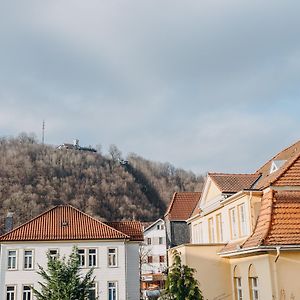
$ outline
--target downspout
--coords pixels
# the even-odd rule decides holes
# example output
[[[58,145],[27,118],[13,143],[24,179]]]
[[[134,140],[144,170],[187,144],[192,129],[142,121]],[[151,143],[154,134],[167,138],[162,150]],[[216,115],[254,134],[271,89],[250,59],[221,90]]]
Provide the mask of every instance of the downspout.
[[[278,261],[280,255],[280,251],[281,247],[280,246],[276,246],[276,254],[277,252],[274,262],[274,275],[275,285],[276,299],[280,299],[279,298],[280,293],[279,295],[278,279],[278,273],[277,266],[276,262]]]

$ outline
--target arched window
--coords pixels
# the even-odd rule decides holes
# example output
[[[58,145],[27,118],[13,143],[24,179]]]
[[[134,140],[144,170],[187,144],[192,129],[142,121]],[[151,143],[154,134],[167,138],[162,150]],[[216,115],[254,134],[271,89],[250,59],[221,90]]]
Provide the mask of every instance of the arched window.
[[[241,274],[238,266],[235,266],[234,269],[234,274],[233,272],[234,280],[234,285],[235,299],[238,300],[243,300],[242,280]]]
[[[251,264],[249,267],[248,273],[250,292],[250,299],[253,300],[259,300],[259,282],[257,273],[254,266]]]

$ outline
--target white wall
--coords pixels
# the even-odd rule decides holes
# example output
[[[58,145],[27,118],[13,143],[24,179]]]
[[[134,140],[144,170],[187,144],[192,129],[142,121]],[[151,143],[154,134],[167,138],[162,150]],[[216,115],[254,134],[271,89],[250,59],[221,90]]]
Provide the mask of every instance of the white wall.
[[[144,231],[144,243],[141,249],[141,251],[149,256],[153,256],[153,263],[149,264],[144,262],[142,265],[142,274],[155,273],[159,273],[165,269],[167,265],[167,262],[166,237],[165,224],[163,220],[160,220],[151,227]],[[159,260],[159,256],[165,256],[165,262],[160,264]],[[163,244],[159,244],[159,237],[163,237]],[[151,245],[147,245],[147,239],[151,237]],[[163,225],[163,229],[157,229],[157,225]]]
[[[131,246],[130,244],[124,244],[124,241],[79,241],[77,242],[29,242],[23,243],[19,242],[13,243],[3,243],[1,246],[1,256],[0,299],[6,299],[5,295],[6,285],[17,285],[17,300],[21,299],[22,285],[32,285],[36,288],[39,288],[38,281],[42,279],[36,272],[38,269],[38,264],[46,268],[47,262],[46,254],[49,249],[59,249],[60,257],[67,256],[71,253],[74,244],[79,248],[97,248],[97,266],[94,270],[95,279],[100,299],[108,299],[108,290],[107,286],[109,281],[118,281],[118,291],[119,295],[118,300],[139,299],[139,291],[134,298],[135,289],[131,292],[130,297],[126,298],[126,281],[133,283],[139,281],[138,259],[138,247]],[[34,270],[23,270],[23,257],[25,249],[34,249]],[[118,250],[118,267],[109,268],[107,258],[108,247],[116,247]],[[18,259],[17,266],[17,270],[7,270],[7,250],[17,250]],[[125,264],[127,259],[130,264],[130,271],[126,273],[126,269]],[[83,268],[81,272],[86,272],[88,269]],[[126,247],[128,248],[126,252]]]

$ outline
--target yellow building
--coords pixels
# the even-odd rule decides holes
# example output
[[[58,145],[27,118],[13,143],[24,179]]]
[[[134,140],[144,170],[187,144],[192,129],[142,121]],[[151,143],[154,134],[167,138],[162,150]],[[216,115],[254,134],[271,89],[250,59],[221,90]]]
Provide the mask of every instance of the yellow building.
[[[276,155],[253,174],[238,174],[208,173],[205,185],[199,202],[191,217],[187,221],[190,226],[191,236],[191,243],[175,247],[181,254],[183,262],[196,269],[196,275],[205,299],[212,300],[230,299],[239,300],[293,300],[300,299],[300,154],[300,141]]]

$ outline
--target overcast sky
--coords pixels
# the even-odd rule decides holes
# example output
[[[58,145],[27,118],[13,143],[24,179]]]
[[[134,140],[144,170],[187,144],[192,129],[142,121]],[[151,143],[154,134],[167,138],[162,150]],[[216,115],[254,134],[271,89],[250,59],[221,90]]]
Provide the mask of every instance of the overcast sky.
[[[43,118],[46,122],[46,143],[57,145],[78,138],[82,145],[102,144],[104,153],[110,144],[116,144],[125,156],[131,151],[149,159],[165,162],[199,173],[210,171],[233,172],[252,172],[275,153],[300,138],[300,1],[183,0],[179,1],[132,0],[79,0],[24,1],[0,0],[0,136],[16,135],[22,131],[35,133],[40,139]]]

